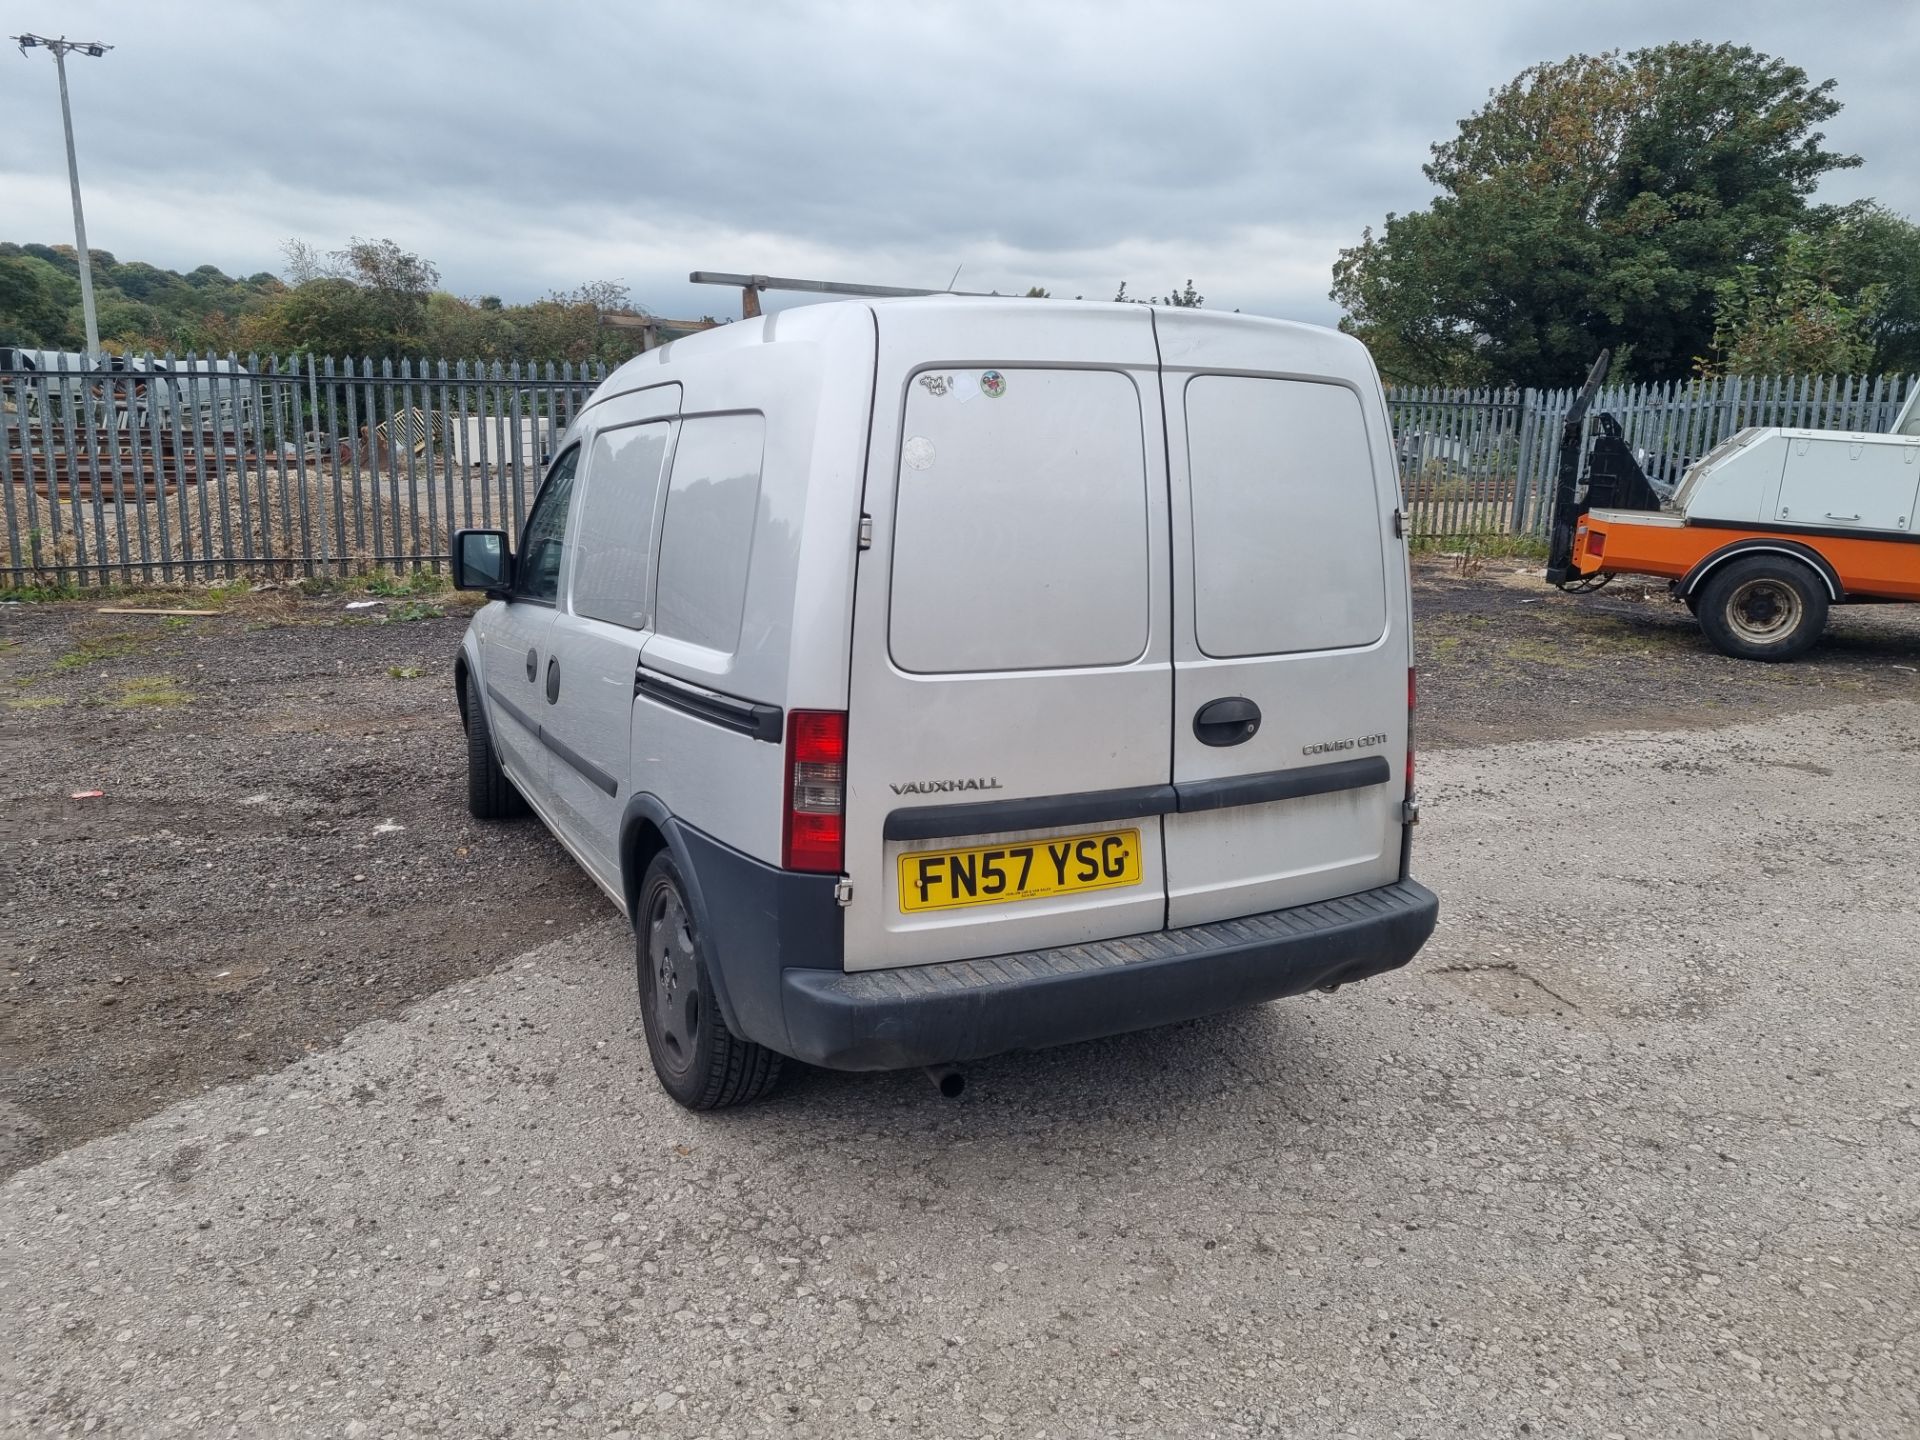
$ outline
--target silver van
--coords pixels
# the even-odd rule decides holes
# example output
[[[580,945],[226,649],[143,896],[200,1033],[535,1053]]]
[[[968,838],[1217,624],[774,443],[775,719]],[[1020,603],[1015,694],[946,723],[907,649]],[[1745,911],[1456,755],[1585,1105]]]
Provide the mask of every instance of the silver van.
[[[455,663],[474,815],[506,818],[530,806],[634,924],[643,1028],[657,1075],[674,1099],[697,1110],[752,1100],[776,1083],[783,1056],[839,1070],[931,1066],[1144,1028],[1361,979],[1406,964],[1434,929],[1437,899],[1408,876],[1413,789],[1409,591],[1392,441],[1378,376],[1359,342],[1326,329],[1189,309],[948,298],[803,306],[680,340],[622,365],[564,435],[514,551],[500,530],[458,533],[455,583],[487,592]]]

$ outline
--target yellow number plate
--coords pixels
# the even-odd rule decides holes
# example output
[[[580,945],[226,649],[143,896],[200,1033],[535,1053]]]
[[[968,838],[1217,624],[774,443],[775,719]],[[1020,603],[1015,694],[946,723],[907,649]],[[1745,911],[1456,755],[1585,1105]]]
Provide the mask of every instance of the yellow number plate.
[[[908,913],[1042,898],[1077,892],[1137,885],[1141,879],[1140,831],[1126,830],[943,851],[907,852],[898,857],[898,882],[901,911]]]

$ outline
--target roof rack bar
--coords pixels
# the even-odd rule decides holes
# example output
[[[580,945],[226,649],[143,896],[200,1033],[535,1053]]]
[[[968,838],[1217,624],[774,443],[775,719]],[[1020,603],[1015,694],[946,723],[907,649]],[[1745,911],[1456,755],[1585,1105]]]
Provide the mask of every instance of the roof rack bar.
[[[897,297],[915,297],[945,294],[982,296],[986,292],[966,292],[923,288],[887,286],[770,276],[701,271],[693,271],[689,277],[691,283],[738,287],[744,290],[800,292],[878,298]]]

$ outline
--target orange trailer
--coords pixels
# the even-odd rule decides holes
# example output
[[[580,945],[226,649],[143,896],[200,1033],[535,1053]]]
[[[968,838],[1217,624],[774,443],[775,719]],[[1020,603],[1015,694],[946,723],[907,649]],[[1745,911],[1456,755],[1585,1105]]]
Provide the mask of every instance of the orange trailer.
[[[1619,573],[1661,576],[1696,615],[1710,641],[1725,654],[1760,660],[1794,659],[1817,641],[1832,604],[1920,600],[1920,388],[1915,389],[1889,433],[1854,433],[1763,427],[1744,429],[1693,464],[1671,494],[1661,494],[1646,477],[1611,416],[1597,415],[1598,435],[1580,475],[1579,435],[1585,407],[1605,370],[1603,356],[1566,425],[1547,576],[1566,589],[1592,588]]]

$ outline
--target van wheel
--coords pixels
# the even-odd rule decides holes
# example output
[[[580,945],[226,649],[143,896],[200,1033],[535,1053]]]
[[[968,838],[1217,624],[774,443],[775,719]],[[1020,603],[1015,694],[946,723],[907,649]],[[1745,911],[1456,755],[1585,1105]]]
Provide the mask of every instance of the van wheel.
[[[467,677],[465,715],[468,758],[468,803],[470,814],[477,819],[492,820],[517,818],[527,812],[527,803],[501,768],[493,745],[484,703],[476,680],[470,672]]]
[[[1791,660],[1805,653],[1816,642],[1827,621],[1829,602],[1824,584],[1811,568],[1795,560],[1773,555],[1757,555],[1729,562],[1714,573],[1701,590],[1697,613],[1705,635],[1722,653],[1739,658],[1773,662]]]
[[[783,1057],[728,1030],[713,995],[704,943],[695,925],[682,877],[670,853],[663,851],[653,859],[643,879],[635,925],[638,977],[644,1032],[655,1073],[671,1099],[695,1111],[725,1108],[759,1099],[771,1091],[779,1079]]]

